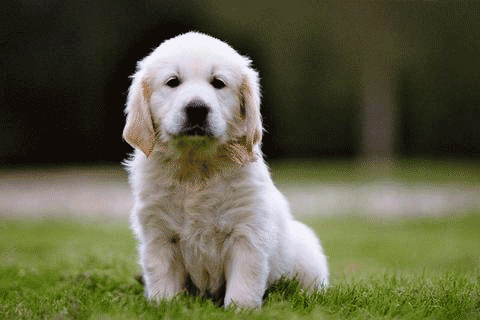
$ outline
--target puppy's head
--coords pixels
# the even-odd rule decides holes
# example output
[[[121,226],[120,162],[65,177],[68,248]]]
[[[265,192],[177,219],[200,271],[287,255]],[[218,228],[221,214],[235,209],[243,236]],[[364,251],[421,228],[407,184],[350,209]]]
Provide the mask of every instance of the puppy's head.
[[[193,149],[208,148],[218,156],[240,163],[251,158],[261,140],[262,128],[260,113],[260,93],[258,75],[250,66],[250,60],[240,55],[224,42],[200,33],[190,32],[165,41],[147,57],[140,61],[129,90],[126,107],[127,119],[123,134],[124,139],[135,148],[141,150],[147,157],[154,151],[165,152],[187,148]]]

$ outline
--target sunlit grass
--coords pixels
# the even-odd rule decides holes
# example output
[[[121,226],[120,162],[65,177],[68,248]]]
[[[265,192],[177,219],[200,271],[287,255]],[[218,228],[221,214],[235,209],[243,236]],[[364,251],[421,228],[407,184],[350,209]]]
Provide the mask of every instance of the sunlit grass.
[[[319,235],[328,258],[331,274],[331,285],[324,293],[306,294],[300,289],[295,281],[283,280],[270,289],[261,310],[251,311],[224,310],[207,299],[183,295],[169,302],[152,304],[143,297],[143,288],[134,278],[134,274],[140,271],[137,261],[136,242],[124,218],[115,223],[110,215],[92,220],[77,217],[93,217],[82,212],[72,212],[76,218],[66,217],[63,212],[41,212],[40,216],[52,217],[47,219],[28,219],[10,214],[8,219],[0,213],[0,319],[264,319],[268,318],[287,319],[303,318],[310,319],[445,319],[480,318],[480,209],[470,209],[465,212],[450,212],[442,216],[418,216],[400,217],[360,214],[354,211],[334,216],[316,216],[314,212],[307,212],[303,219]],[[293,184],[298,187],[332,183],[359,185],[377,181],[391,181],[407,184],[479,186],[480,168],[475,164],[449,162],[404,160],[393,163],[380,163],[376,165],[347,161],[317,162],[297,161],[275,162],[271,164],[274,180],[277,184]],[[115,169],[110,178],[119,176]]]
[[[418,272],[422,270],[445,272],[449,271],[462,272],[472,272],[480,267],[480,216],[477,211],[467,214],[453,214],[445,216],[397,218],[362,215],[357,216],[343,215],[321,219],[317,218],[311,218],[306,220],[320,236],[327,254],[330,258],[330,265],[335,270],[334,277],[343,273],[348,274],[360,274],[364,272],[373,272],[387,270],[394,270],[402,272]]]
[[[3,220],[0,230],[0,318],[11,319],[71,318],[88,319],[152,319],[163,318],[195,319],[250,318],[254,319],[275,318],[289,319],[300,316],[314,319],[320,317],[337,319],[352,318],[459,318],[479,316],[480,308],[479,266],[480,262],[480,214],[471,214],[438,218],[414,218],[397,220],[348,215],[336,217],[311,218],[306,221],[321,237],[331,267],[332,285],[326,292],[309,295],[300,290],[294,281],[283,281],[270,290],[262,309],[258,311],[223,310],[209,300],[188,296],[181,296],[171,302],[154,305],[144,299],[142,286],[134,280],[133,274],[137,271],[135,242],[127,225],[90,223],[86,221],[73,221],[64,219],[41,221]]]

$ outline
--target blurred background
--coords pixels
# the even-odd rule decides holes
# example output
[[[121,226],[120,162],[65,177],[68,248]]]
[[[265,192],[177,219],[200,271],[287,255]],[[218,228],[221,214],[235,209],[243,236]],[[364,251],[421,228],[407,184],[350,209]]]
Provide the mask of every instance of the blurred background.
[[[126,93],[137,62],[166,39],[191,30],[203,32],[226,41],[242,54],[251,57],[260,74],[263,94],[262,111],[266,132],[263,142],[263,150],[275,176],[297,212],[348,212],[361,210],[400,213],[450,212],[479,207],[480,113],[480,4],[476,2],[392,1],[292,1],[288,2],[266,1],[103,1],[10,0],[0,14],[0,137],[1,203],[5,212],[34,211],[41,207],[43,211],[127,212],[130,201],[125,175],[118,165],[132,149],[122,138]]]

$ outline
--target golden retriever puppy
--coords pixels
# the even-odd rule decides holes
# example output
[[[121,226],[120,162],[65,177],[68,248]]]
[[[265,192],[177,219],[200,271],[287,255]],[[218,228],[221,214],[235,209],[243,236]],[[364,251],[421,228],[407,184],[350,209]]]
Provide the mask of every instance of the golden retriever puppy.
[[[140,61],[128,94],[126,109],[127,119],[123,134],[125,140],[135,148],[132,158],[126,162],[134,198],[134,205],[131,217],[133,229],[139,240],[140,263],[143,268],[146,296],[154,300],[169,299],[193,286],[200,295],[217,297],[224,301],[225,306],[233,305],[244,308],[260,307],[267,287],[282,276],[296,277],[305,290],[318,290],[328,285],[328,266],[318,239],[308,227],[292,218],[287,202],[274,185],[261,153],[262,126],[260,112],[260,92],[258,75],[250,66],[250,60],[242,56],[224,42],[200,33],[190,32],[165,41],[149,55]]]

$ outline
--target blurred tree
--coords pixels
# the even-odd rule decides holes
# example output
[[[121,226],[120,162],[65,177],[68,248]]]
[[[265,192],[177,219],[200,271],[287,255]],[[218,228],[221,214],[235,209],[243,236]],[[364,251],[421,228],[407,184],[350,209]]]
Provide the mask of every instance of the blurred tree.
[[[198,24],[192,13],[193,9],[187,2],[171,0],[158,2],[150,1],[139,3],[120,1],[53,1],[15,0],[0,13],[0,39],[2,46],[0,53],[0,98],[2,104],[0,110],[0,164],[13,165],[17,164],[108,161],[120,161],[131,148],[121,138],[124,119],[123,111],[127,89],[130,84],[129,75],[134,73],[137,61],[149,53],[164,40],[192,29]]]
[[[393,94],[392,66],[389,58],[391,42],[387,24],[386,3],[382,1],[369,2],[338,2],[338,8],[337,25],[334,30],[336,38],[342,51],[338,53],[346,56],[347,63],[357,63],[356,70],[360,73],[359,78],[360,93],[362,98],[360,119],[361,135],[361,156],[367,158],[379,158],[384,159],[392,158],[394,154],[395,116],[395,102]],[[358,54],[359,58],[351,57]]]
[[[131,149],[121,138],[125,97],[136,62],[167,38],[191,30],[205,32],[226,41],[241,53],[251,57],[255,68],[260,71],[263,97],[262,110],[265,125],[264,150],[268,157],[346,157],[389,158],[393,156],[449,156],[480,157],[480,58],[480,2],[386,1],[300,1],[281,2],[245,0],[239,1],[184,1],[174,0],[134,2],[98,0],[94,2],[14,0],[1,12],[0,27],[0,101],[0,160],[0,164],[102,161],[120,161]]]

